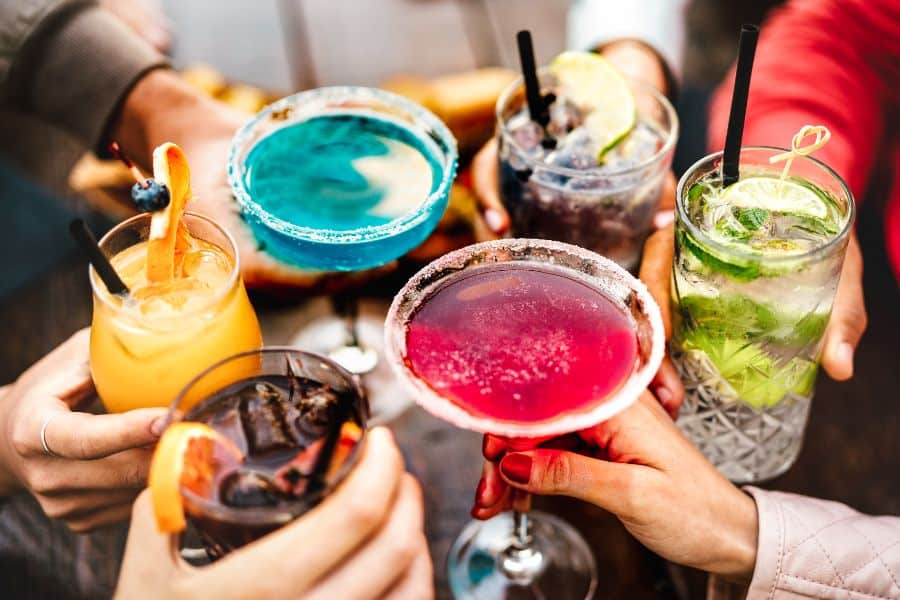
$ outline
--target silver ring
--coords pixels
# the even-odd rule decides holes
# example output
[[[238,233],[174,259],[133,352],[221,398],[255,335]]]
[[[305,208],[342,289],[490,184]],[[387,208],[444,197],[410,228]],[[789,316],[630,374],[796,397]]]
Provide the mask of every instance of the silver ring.
[[[52,450],[48,445],[46,437],[46,432],[47,428],[50,423],[59,413],[53,413],[47,417],[44,421],[40,431],[40,438],[42,447],[44,452],[47,456],[54,457],[59,457],[59,455]]]

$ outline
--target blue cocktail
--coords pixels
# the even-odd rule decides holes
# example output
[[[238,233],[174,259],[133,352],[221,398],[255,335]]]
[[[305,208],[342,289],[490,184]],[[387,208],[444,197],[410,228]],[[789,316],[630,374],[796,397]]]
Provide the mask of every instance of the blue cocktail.
[[[432,232],[446,208],[457,161],[456,142],[441,120],[420,106],[395,95],[371,88],[336,87],[316,89],[290,96],[268,106],[236,134],[229,159],[229,180],[246,219],[261,246],[269,253],[287,263],[309,269],[352,271],[378,266],[396,259],[422,242]]]

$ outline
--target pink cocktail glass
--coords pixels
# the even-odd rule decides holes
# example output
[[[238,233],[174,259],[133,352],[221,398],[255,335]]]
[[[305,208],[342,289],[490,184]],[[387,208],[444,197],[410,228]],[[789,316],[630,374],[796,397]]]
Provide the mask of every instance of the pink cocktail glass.
[[[543,438],[567,434],[592,427],[632,405],[658,370],[664,351],[663,329],[658,307],[642,283],[612,261],[573,245],[541,240],[510,239],[478,244],[447,254],[418,272],[395,297],[386,322],[386,345],[389,362],[421,406],[438,417],[465,429],[512,438],[514,446],[523,450]],[[537,512],[517,512],[467,526],[451,550],[448,562],[450,587],[457,598],[588,598],[596,588],[596,571],[592,554],[578,532],[559,518]]]

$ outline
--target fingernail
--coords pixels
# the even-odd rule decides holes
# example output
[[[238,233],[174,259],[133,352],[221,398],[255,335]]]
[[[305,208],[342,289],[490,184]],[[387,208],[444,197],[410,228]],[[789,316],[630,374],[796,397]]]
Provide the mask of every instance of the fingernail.
[[[675,218],[674,210],[659,211],[654,217],[653,222],[654,228],[658,229],[662,229],[666,227],[673,222],[674,222]]]
[[[836,354],[836,359],[840,362],[848,365],[852,372],[854,350],[851,344],[847,342],[842,342],[838,347]]]
[[[150,432],[156,437],[160,437],[165,429],[166,421],[166,416],[160,416],[155,419],[151,424],[150,428]]]
[[[530,456],[523,454],[514,453],[506,456],[500,464],[500,469],[504,476],[517,483],[526,484],[530,481],[530,476],[532,464],[532,460]]]
[[[499,453],[492,450],[496,450],[491,447],[490,440],[489,436],[485,435],[482,442],[482,454],[484,458],[490,461],[494,461],[497,457]]]
[[[654,394],[659,402],[662,406],[667,408],[673,400],[673,396],[671,392],[666,387],[662,386],[657,386],[653,391]]]
[[[474,502],[477,507],[483,507],[483,503],[482,501],[486,485],[485,479],[481,478],[477,486],[475,494],[475,498]]]
[[[503,233],[504,223],[504,219],[500,212],[495,209],[486,209],[484,215],[485,221],[489,228],[495,233]]]

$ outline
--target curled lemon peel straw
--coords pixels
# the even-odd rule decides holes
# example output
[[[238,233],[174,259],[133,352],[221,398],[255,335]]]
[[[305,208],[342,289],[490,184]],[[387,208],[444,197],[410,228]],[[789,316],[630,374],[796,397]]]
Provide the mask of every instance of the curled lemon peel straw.
[[[825,145],[830,139],[831,135],[830,131],[826,126],[820,125],[815,126],[809,125],[805,125],[792,137],[791,147],[790,151],[770,157],[768,163],[773,164],[782,161],[786,161],[781,177],[782,181],[786,179],[793,161],[797,156],[808,156]],[[815,135],[815,139],[809,144],[805,146],[802,145],[803,140],[811,135]]]

